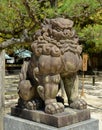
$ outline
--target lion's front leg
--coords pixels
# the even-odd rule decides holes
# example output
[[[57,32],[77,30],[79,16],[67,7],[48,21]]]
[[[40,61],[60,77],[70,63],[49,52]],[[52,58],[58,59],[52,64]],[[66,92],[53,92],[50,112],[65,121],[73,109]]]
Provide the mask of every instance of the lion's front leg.
[[[87,104],[84,100],[79,98],[78,93],[78,85],[79,87],[78,76],[76,74],[73,74],[69,75],[65,77],[63,77],[63,81],[66,93],[68,98],[68,102],[70,107],[76,109],[86,109],[87,108]]]
[[[43,80],[43,85],[42,90],[40,85],[39,89],[41,89],[43,93],[44,94],[40,93],[38,94],[41,95],[45,102],[45,112],[51,114],[58,113],[64,111],[64,105],[61,103],[57,102],[56,97],[56,96],[58,92],[58,87],[60,80],[60,75],[59,74],[55,75],[51,75],[45,76],[44,80],[43,78],[44,82]],[[38,92],[40,92],[39,90]]]

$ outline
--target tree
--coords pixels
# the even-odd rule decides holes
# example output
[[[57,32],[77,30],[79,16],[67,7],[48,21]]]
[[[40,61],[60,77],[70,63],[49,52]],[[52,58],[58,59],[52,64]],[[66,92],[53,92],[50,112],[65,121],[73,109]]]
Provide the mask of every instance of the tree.
[[[82,38],[83,43],[85,44],[84,48],[84,52],[86,52],[90,54],[91,53],[96,53],[102,51],[102,42],[101,44],[102,40],[102,26],[98,24],[93,24],[95,25],[89,25],[86,27],[85,27],[81,30],[80,30],[79,34],[80,36],[80,40]]]
[[[89,39],[90,40],[90,45],[93,41],[91,42],[91,35],[90,33],[90,38],[87,34],[85,37],[85,30],[90,30],[90,26],[94,27],[94,29],[96,24],[97,26],[96,25],[97,31],[97,33],[100,33],[100,29],[102,25],[100,24],[102,23],[100,19],[102,18],[101,14],[102,8],[102,4],[100,0],[82,0],[84,1],[79,0],[75,1],[76,0],[21,0],[15,0],[17,1],[11,0],[5,0],[1,2],[0,3],[0,25],[3,25],[1,26],[0,27],[0,40],[3,41],[1,45],[0,43],[0,48],[4,48],[9,46],[10,45],[18,43],[25,43],[18,46],[11,46],[11,49],[14,48],[25,46],[29,46],[31,44],[24,44],[27,43],[31,43],[34,39],[34,34],[36,31],[40,26],[43,21],[43,19],[47,17],[47,18],[62,17],[69,18],[73,20],[75,24],[75,28],[81,38],[81,41],[86,44],[89,44],[89,43],[87,43],[87,39]],[[96,41],[94,40],[94,44],[97,45],[98,45]],[[98,28],[98,24],[100,27],[100,28]],[[96,16],[97,13],[97,18]]]
[[[0,48],[3,48],[1,49],[8,47],[10,45],[18,43],[29,43],[33,41],[33,36],[36,30],[37,29],[38,29],[42,19],[43,19],[43,16],[42,9],[40,9],[40,2],[36,0],[22,0],[24,1],[18,0],[17,1],[9,0],[9,2],[6,0],[0,4],[1,5],[0,8],[1,12],[0,13],[0,24],[3,26],[0,26],[0,37],[2,44],[0,44]]]

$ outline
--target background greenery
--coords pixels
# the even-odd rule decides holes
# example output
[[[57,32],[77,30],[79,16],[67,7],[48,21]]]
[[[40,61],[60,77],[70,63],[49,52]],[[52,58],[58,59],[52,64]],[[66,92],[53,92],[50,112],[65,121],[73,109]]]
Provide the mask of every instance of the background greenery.
[[[102,5],[102,1],[100,0],[76,0],[78,1],[72,0],[15,0],[0,0],[0,42],[2,45],[2,42],[9,40],[7,39],[17,38],[21,38],[21,39],[26,36],[26,40],[25,40],[24,44],[17,43],[17,44],[9,46],[6,50],[10,53],[13,53],[13,51],[18,49],[19,48],[29,48],[30,50],[30,43],[34,40],[33,36],[36,31],[40,26],[44,19],[45,18],[63,17],[68,18],[74,21],[74,27],[76,30],[79,36],[80,40],[80,42],[83,46],[83,51],[88,53],[89,54],[102,52]]]

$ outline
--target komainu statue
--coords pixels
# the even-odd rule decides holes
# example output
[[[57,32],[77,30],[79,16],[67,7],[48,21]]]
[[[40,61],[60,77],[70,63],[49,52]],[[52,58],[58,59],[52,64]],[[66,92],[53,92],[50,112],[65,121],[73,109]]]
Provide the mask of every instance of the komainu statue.
[[[20,76],[20,80],[18,88],[18,92],[19,96],[18,105],[20,107],[24,107],[32,110],[39,109],[44,109],[45,112],[51,114],[59,113],[64,111],[64,106],[63,102],[59,102],[56,97],[59,90],[61,86],[61,82],[63,82],[65,91],[68,98],[68,101],[69,107],[77,109],[86,109],[87,105],[86,102],[78,97],[78,85],[76,85],[76,74],[79,69],[81,69],[82,65],[82,60],[80,55],[82,50],[81,46],[78,42],[78,38],[73,27],[73,21],[72,21],[68,19],[60,18],[57,18],[53,19],[45,19],[44,23],[42,25],[41,29],[37,31],[34,37],[35,39],[31,46],[33,53],[31,58],[29,62],[24,62],[24,63],[21,70]]]

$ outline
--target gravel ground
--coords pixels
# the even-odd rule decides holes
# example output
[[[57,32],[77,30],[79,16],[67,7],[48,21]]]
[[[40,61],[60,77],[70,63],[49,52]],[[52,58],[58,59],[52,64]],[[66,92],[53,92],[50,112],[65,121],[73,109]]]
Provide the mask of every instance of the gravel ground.
[[[95,81],[95,86],[92,85],[92,80],[93,80],[91,76],[85,76],[84,81],[84,96],[81,97],[84,98],[88,104],[88,108],[90,108],[91,112],[91,117],[97,119],[99,119],[99,127],[100,129],[98,130],[102,130],[102,78],[101,76],[97,76],[95,79],[96,83]],[[17,89],[19,78],[18,74],[15,74],[11,75],[6,75],[5,78],[5,113],[10,112],[10,107],[16,103],[18,98],[17,91]],[[83,80],[81,76],[79,77],[80,81],[80,86],[79,93],[81,93],[82,87],[82,80]]]
[[[88,109],[89,107],[91,111],[91,117],[99,120],[99,130],[102,130],[102,77],[96,77],[96,81],[94,87],[92,84],[93,81],[91,80],[93,80],[92,77],[88,76],[85,78],[84,85],[84,95],[83,97],[86,101],[88,105]],[[82,77],[80,80],[82,81]]]

